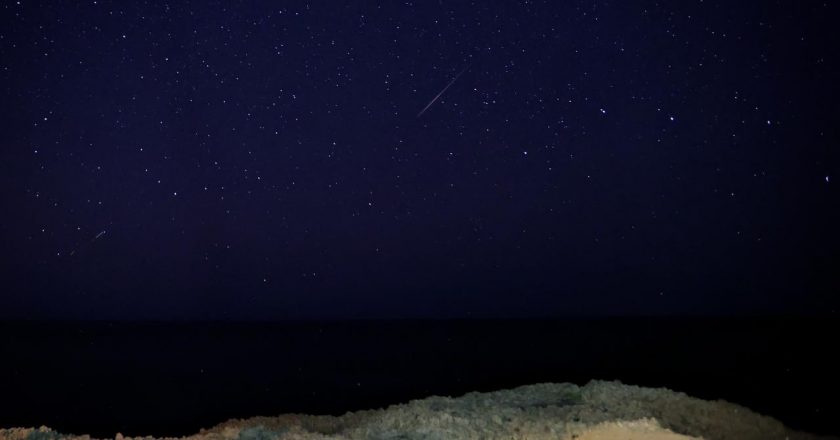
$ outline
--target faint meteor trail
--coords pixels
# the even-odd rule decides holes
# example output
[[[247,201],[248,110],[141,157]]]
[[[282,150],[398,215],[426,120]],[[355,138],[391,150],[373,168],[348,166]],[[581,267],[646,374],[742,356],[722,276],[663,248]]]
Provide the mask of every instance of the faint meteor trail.
[[[431,106],[437,101],[454,82],[471,66],[469,64],[453,78],[434,98],[417,114],[418,118]]]
[[[105,234],[106,234],[106,230],[102,230],[102,231],[98,233],[90,240],[89,240],[88,244],[91,244]],[[69,252],[69,256],[74,256],[79,248],[80,246],[75,247],[77,248],[72,249],[70,253]]]

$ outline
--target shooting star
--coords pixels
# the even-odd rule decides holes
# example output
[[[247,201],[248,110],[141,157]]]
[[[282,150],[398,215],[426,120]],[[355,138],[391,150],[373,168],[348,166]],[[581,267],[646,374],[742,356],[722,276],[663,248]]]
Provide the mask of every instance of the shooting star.
[[[98,233],[90,240],[89,240],[88,244],[92,244],[94,242],[106,233],[106,230],[102,230],[102,231]],[[80,246],[75,247],[77,248],[72,249],[70,253],[69,252],[69,256],[74,256],[79,248]]]
[[[418,118],[442,96],[450,86],[452,86],[457,79],[471,66],[469,64],[453,78],[434,98],[417,114]]]

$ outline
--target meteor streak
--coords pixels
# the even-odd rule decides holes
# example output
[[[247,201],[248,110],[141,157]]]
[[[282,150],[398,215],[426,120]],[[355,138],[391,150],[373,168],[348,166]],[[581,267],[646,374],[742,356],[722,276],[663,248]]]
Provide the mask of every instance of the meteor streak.
[[[453,78],[434,98],[417,114],[418,118],[431,106],[437,101],[454,82],[471,66],[468,65]]]
[[[97,240],[106,233],[106,230],[103,230],[98,233],[90,240],[87,243],[88,246]],[[69,256],[74,256],[77,252],[77,250],[82,246],[78,246],[70,251]],[[86,243],[82,243],[83,246]]]

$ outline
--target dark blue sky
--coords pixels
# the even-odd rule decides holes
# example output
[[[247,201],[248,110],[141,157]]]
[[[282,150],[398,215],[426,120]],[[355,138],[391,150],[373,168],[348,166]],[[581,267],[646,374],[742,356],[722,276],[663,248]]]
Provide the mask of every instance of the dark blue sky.
[[[830,2],[768,1],[647,1],[339,3],[217,2],[21,2],[4,2],[0,11],[0,198],[2,253],[0,317],[106,319],[256,319],[366,317],[499,317],[672,314],[837,313],[838,181],[837,6]],[[420,116],[416,115],[457,76],[457,80]]]

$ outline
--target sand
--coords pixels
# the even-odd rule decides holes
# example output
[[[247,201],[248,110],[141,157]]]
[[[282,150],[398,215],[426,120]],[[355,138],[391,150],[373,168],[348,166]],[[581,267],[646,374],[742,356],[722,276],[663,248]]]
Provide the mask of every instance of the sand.
[[[606,422],[584,430],[579,434],[565,436],[568,438],[576,437],[577,440],[693,440],[698,438],[683,435],[661,428],[655,420],[643,419],[643,420],[624,422]]]

